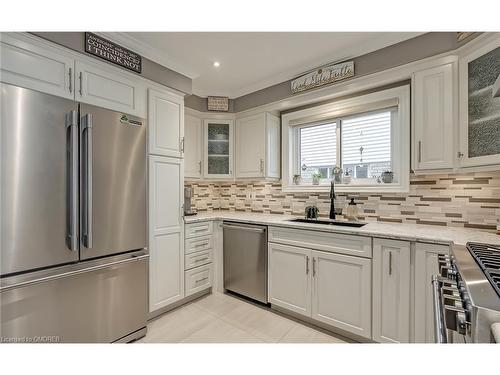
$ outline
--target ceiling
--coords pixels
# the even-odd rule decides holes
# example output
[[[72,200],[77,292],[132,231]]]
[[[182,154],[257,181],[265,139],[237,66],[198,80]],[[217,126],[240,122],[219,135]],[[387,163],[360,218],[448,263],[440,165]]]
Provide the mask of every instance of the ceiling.
[[[109,38],[156,62],[191,78],[193,82],[193,93],[200,96],[217,95],[235,98],[290,79],[304,72],[328,63],[349,59],[414,37],[422,33],[398,32],[310,32],[141,32],[128,32],[126,33],[106,33]],[[221,64],[218,68],[214,67],[215,60]]]

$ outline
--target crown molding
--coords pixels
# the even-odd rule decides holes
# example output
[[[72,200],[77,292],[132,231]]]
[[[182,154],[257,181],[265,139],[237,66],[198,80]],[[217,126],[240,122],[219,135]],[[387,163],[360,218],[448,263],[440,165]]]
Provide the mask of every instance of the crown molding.
[[[178,73],[186,76],[193,79],[193,77],[183,72],[179,72],[169,59],[166,59],[163,54],[156,49],[145,43],[131,36],[124,32],[96,32],[95,34],[99,35],[123,46],[141,55],[146,58],[159,64]]]

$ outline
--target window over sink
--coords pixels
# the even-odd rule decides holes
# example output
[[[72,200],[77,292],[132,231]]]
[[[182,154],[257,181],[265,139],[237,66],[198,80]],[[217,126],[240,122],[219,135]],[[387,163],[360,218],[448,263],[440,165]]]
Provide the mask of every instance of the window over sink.
[[[380,191],[409,191],[409,155],[410,151],[409,128],[409,86],[405,85],[352,98],[284,114],[282,115],[283,157],[283,190],[288,191],[324,191],[328,189],[331,180],[335,180],[339,191],[357,191],[361,192]]]

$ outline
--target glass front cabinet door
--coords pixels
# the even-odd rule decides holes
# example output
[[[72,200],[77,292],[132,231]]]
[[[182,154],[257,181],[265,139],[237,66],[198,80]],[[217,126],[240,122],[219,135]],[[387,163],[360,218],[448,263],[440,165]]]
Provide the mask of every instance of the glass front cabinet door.
[[[460,85],[460,120],[461,124],[460,133],[460,148],[458,155],[463,167],[496,165],[500,164],[500,38],[496,37],[494,40],[481,46],[462,58],[459,62],[460,75],[459,79]]]
[[[233,120],[204,120],[204,134],[205,138],[204,151],[204,178],[233,178]]]

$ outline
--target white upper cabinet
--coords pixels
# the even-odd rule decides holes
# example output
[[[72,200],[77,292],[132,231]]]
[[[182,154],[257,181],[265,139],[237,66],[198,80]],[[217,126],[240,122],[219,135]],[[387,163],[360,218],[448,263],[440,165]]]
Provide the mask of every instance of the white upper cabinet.
[[[459,59],[460,105],[460,162],[462,167],[491,166],[496,170],[500,164],[500,95],[495,85],[499,80],[498,61],[500,61],[500,38],[497,32],[493,35],[478,41],[474,40],[467,45],[463,56]]]
[[[202,120],[199,118],[185,113],[184,136],[184,173],[186,178],[194,178],[198,179],[202,177],[203,139],[203,131]]]
[[[457,126],[457,68],[456,57],[454,61],[428,69],[416,72],[413,76],[413,160],[414,170],[453,169],[455,157],[454,148],[456,138],[454,130]]]
[[[373,239],[373,339],[378,342],[395,343],[406,343],[410,342],[410,242],[382,239]]]
[[[149,304],[150,312],[157,310],[184,298],[184,226],[182,205],[183,195],[183,160],[178,158],[170,158],[159,156],[149,156],[149,249],[150,255]]]
[[[74,59],[59,53],[56,49],[50,48],[46,46],[39,46],[28,43],[23,40],[14,38],[4,33],[1,33],[0,52],[0,78],[2,82],[55,95],[66,98],[73,99],[74,95]]]
[[[280,152],[280,121],[278,117],[268,113],[261,113],[256,115],[239,119],[236,120],[236,178],[280,178],[280,162],[279,158]]]
[[[449,246],[423,243],[417,242],[415,246],[415,259],[414,296],[415,300],[414,305],[414,342],[419,343],[435,343],[433,299],[431,281],[433,275],[439,274],[438,257],[441,254],[449,254]]]
[[[93,105],[129,114],[135,115],[142,118],[146,117],[146,89],[144,85],[134,80],[124,73],[123,74],[115,68],[87,63],[77,60],[75,67],[75,86],[76,100]]]
[[[179,158],[183,157],[184,147],[184,100],[182,96],[154,89],[148,89],[148,109],[149,131],[149,153],[159,155]]]
[[[234,140],[233,129],[234,125],[233,120],[226,120],[216,119],[214,120],[204,120],[204,158],[203,169],[205,178],[219,178],[224,179],[229,178],[233,178],[233,144]]]
[[[371,260],[363,258],[331,253],[312,251],[312,273],[313,283],[312,306],[312,318],[348,332],[367,338],[371,338]]]

